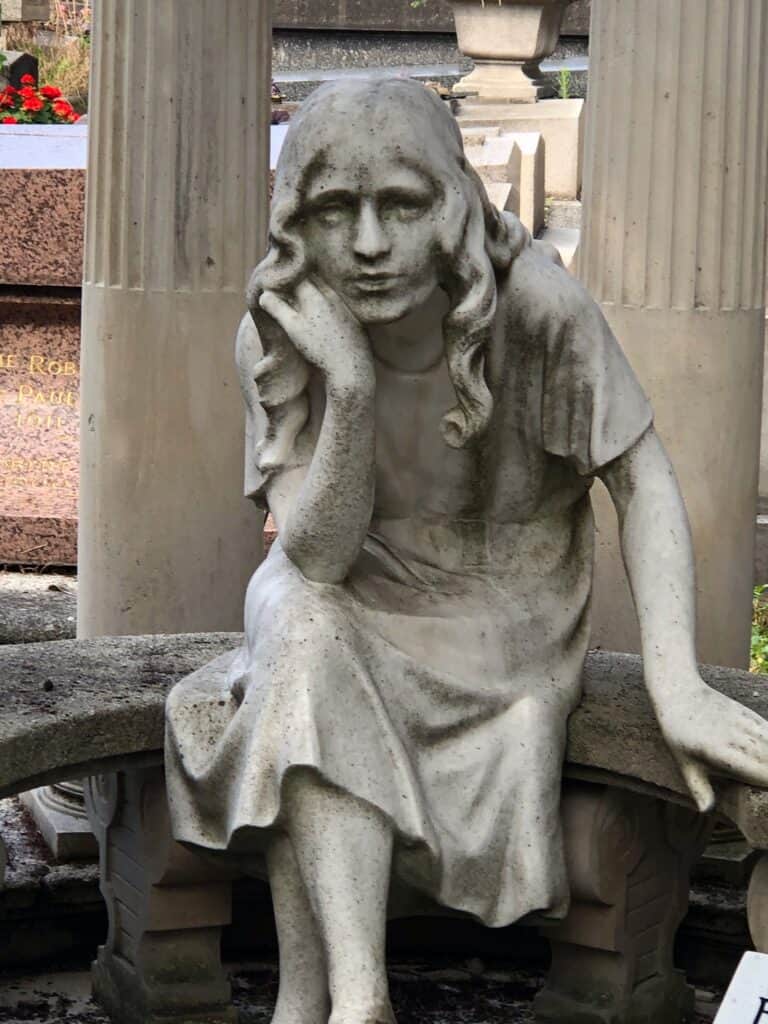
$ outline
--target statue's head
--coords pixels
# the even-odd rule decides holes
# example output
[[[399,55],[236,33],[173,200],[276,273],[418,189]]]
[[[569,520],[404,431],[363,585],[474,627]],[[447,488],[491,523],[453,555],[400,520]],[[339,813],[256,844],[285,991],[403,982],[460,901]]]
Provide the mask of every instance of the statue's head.
[[[493,403],[484,378],[484,356],[496,307],[496,274],[505,271],[528,238],[518,221],[502,217],[490,204],[482,183],[465,158],[460,131],[445,103],[422,85],[403,79],[328,83],[313,93],[295,115],[282,148],[275,179],[268,254],[255,271],[249,289],[249,307],[258,321],[258,298],[265,288],[289,294],[305,275],[317,276],[338,293],[363,325],[394,323],[422,304],[438,286],[444,288],[451,305],[444,322],[447,360],[459,403],[444,416],[443,433],[448,444],[462,447],[487,427]],[[274,378],[275,357],[270,360],[270,378]]]
[[[440,282],[449,292],[465,290],[468,283],[459,281],[469,249],[476,277],[488,276],[485,291],[489,291],[494,263],[510,262],[505,249],[508,228],[487,202],[484,190],[465,161],[460,132],[445,104],[432,92],[409,80],[393,80],[332,83],[317,90],[300,108],[288,132],[277,169],[271,223],[271,252],[256,277],[255,286],[291,289],[306,272],[318,276],[341,295],[363,324],[394,322],[422,303]]]

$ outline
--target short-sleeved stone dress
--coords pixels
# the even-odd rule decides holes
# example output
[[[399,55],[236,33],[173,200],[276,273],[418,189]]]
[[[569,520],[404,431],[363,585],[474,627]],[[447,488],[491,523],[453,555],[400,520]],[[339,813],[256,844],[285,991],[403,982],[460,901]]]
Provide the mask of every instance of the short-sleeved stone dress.
[[[433,443],[442,413],[456,403],[445,362],[420,375],[377,366],[376,510],[363,551],[347,579],[338,585],[311,582],[293,565],[277,542],[252,579],[246,601],[247,639],[215,701],[200,699],[209,685],[204,670],[175,687],[168,701],[166,755],[169,798],[177,839],[212,850],[237,850],[276,825],[285,773],[298,766],[314,769],[323,780],[380,809],[395,829],[394,881],[493,926],[509,924],[532,912],[561,917],[569,904],[558,807],[567,718],[580,699],[580,676],[588,641],[594,529],[589,494],[593,475],[636,443],[652,422],[650,406],[598,308],[543,246],[529,242],[498,282],[498,309],[485,372],[494,401],[493,423],[481,442],[459,451]],[[386,403],[394,388],[411,415],[387,416]],[[239,679],[245,693],[241,704],[228,687]]]

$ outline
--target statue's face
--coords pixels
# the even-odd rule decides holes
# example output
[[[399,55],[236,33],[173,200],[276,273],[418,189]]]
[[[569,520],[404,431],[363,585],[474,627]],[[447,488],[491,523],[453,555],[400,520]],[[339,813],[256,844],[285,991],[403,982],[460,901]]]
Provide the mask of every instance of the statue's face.
[[[437,287],[437,234],[435,217],[438,201],[432,182],[417,170],[380,151],[366,160],[333,154],[333,164],[319,170],[311,177],[302,207],[302,228],[310,268],[341,296],[362,324],[384,324],[397,321],[424,303]]]

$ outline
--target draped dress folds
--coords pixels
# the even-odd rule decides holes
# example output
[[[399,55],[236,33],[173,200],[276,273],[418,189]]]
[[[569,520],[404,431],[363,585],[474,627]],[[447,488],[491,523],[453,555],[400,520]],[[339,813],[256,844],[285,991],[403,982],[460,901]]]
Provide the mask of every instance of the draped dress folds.
[[[365,545],[347,579],[338,585],[310,582],[289,560],[278,541],[252,579],[246,601],[246,640],[225,683],[219,681],[215,715],[198,699],[204,674],[175,686],[167,705],[166,767],[172,818],[177,839],[213,851],[246,850],[279,825],[284,778],[295,767],[311,768],[326,782],[380,809],[395,830],[394,882],[497,927],[535,912],[561,918],[569,905],[558,805],[568,717],[580,699],[580,677],[588,642],[594,530],[589,493],[594,474],[635,444],[652,423],[650,406],[597,306],[537,242],[527,245],[498,284],[498,307],[485,372],[495,402],[492,423],[482,441],[456,452],[439,439],[440,416],[456,402],[444,361],[422,374],[404,374],[377,363],[376,508]],[[323,412],[316,381],[308,430],[312,442]]]

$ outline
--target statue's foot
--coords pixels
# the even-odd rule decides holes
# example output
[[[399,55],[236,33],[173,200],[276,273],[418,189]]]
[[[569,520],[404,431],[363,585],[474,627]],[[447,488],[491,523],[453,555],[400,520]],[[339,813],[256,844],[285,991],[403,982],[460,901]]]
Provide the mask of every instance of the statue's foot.
[[[320,1010],[316,1008],[310,1010],[304,1007],[299,1010],[290,1010],[282,1008],[278,1009],[272,1017],[271,1024],[328,1024],[328,1012],[326,1008]]]
[[[396,1019],[390,1005],[380,1009],[358,1011],[346,1010],[333,1011],[327,1024],[396,1024]]]
[[[396,1020],[391,1011],[388,1016],[384,1017],[379,1014],[375,1016],[367,1015],[363,1017],[345,1015],[344,1017],[333,1015],[329,1020],[328,1024],[396,1024]]]
[[[300,1001],[280,998],[270,1024],[328,1024],[329,1004],[327,998],[320,998],[316,1000],[305,999]]]

